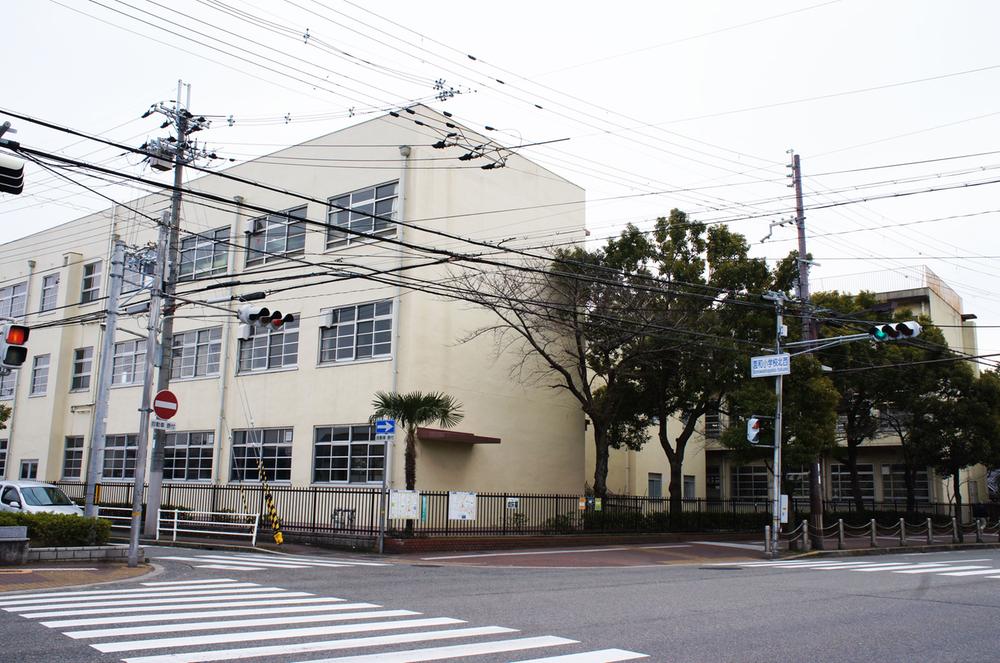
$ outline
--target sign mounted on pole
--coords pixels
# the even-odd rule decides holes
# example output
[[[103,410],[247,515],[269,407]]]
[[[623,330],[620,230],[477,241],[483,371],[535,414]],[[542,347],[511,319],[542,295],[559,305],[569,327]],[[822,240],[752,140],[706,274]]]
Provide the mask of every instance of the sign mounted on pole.
[[[153,410],[157,417],[163,420],[169,419],[176,415],[178,408],[178,400],[176,396],[172,391],[166,390],[161,390],[155,394],[153,401]]]
[[[751,378],[764,377],[770,377],[790,374],[790,354],[786,353],[779,354],[751,357]]]
[[[395,435],[396,425],[396,421],[393,419],[380,419],[375,421],[375,434],[376,440],[386,440],[390,439]]]

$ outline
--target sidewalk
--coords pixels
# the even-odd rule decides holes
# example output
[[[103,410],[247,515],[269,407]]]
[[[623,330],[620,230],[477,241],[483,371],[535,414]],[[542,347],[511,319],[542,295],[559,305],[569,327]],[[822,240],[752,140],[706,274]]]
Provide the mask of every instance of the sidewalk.
[[[124,563],[64,563],[39,562],[21,566],[0,566],[0,592],[30,591],[66,587],[81,586],[127,580],[140,577],[155,572],[154,567],[148,564],[141,564],[135,568],[130,568]]]

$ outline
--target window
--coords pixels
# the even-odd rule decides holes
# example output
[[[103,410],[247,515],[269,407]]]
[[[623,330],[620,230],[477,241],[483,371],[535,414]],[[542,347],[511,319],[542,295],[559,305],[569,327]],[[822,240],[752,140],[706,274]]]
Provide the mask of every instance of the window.
[[[361,483],[379,482],[382,480],[385,455],[385,447],[383,442],[374,440],[374,427],[367,425],[347,426],[321,427],[315,430],[313,483],[338,482]]]
[[[320,329],[320,363],[358,360],[389,356],[392,349],[392,302],[387,300],[378,302],[335,309],[330,312],[330,325]]]
[[[8,448],[8,439],[0,439],[0,478],[4,478],[6,475],[6,467]]]
[[[717,500],[722,499],[721,478],[721,467],[717,465],[711,465],[706,467],[706,499],[711,500]]]
[[[93,355],[93,347],[86,347],[74,349],[73,370],[71,384],[71,390],[84,390],[89,389],[92,371]]]
[[[692,475],[684,475],[683,478],[682,499],[686,500],[692,500],[696,498],[696,478]]]
[[[806,499],[810,498],[810,468],[808,464],[802,464],[800,465],[787,465],[784,469],[784,480],[786,484],[791,486],[791,496],[795,498],[801,498]]]
[[[14,397],[16,383],[17,371],[13,371],[6,375],[0,376],[0,400],[12,400]]]
[[[657,499],[662,498],[663,494],[662,485],[662,473],[648,473],[647,486],[647,495],[648,497]]]
[[[49,370],[50,355],[47,354],[43,355],[38,355],[34,357],[29,395],[33,396],[45,394],[47,389],[47,382]]]
[[[40,306],[40,312],[52,310],[56,307],[58,295],[58,289],[60,277],[58,273],[43,276]]]
[[[204,232],[181,240],[179,250],[180,255],[177,279],[182,281],[223,274],[227,271],[228,254],[229,226],[215,230]]]
[[[37,479],[38,461],[37,459],[26,459],[21,461],[20,468],[19,478],[23,480],[33,480]]]
[[[293,367],[297,365],[298,331],[297,315],[295,320],[285,323],[280,329],[252,327],[251,339],[239,341],[239,373],[245,373],[272,370],[288,367]]]
[[[107,479],[130,479],[134,478],[138,434],[122,434],[120,435],[106,435],[105,442],[103,477]]]
[[[720,439],[722,430],[720,411],[717,406],[706,412],[704,417],[705,435],[705,439]]]
[[[853,498],[849,468],[846,464],[832,464],[831,469],[832,500],[849,500]],[[870,464],[864,464],[858,463],[857,469],[862,498],[869,500],[874,500],[874,466]]]
[[[252,231],[248,233],[246,267],[263,264],[292,255],[301,255],[304,251],[306,206],[280,213],[273,214],[250,221]]]
[[[883,464],[881,467],[883,483],[883,499],[887,501],[906,501],[905,464]],[[918,503],[930,503],[930,497],[928,473],[926,469],[917,470],[915,478],[915,498]]]
[[[27,283],[23,282],[2,288],[0,288],[0,317],[5,318],[18,318],[24,316],[26,308],[27,287]]]
[[[102,265],[102,261],[96,261],[84,265],[81,292],[81,303],[85,304],[99,300],[100,292]]]
[[[209,481],[212,477],[212,469],[214,438],[214,433],[210,431],[188,432],[167,433],[165,440],[163,478],[167,480],[184,481]]]
[[[259,481],[258,460],[262,463],[264,473],[268,481],[290,481],[292,448],[292,428],[271,429],[239,430],[233,432],[231,474],[230,481]]]
[[[327,240],[327,248],[363,241],[367,238],[336,229],[335,226],[378,236],[393,235],[396,231],[395,224],[390,221],[395,220],[398,182],[392,182],[352,192],[329,200]]]
[[[155,267],[155,252],[144,250],[138,254],[126,253],[121,293],[131,293],[151,286]]]
[[[732,468],[731,475],[731,498],[736,499],[745,499],[764,500],[768,499],[769,472],[766,466],[740,466]]]
[[[146,345],[146,341],[138,339],[115,343],[114,348],[112,375],[112,385],[126,385],[142,383],[144,377],[144,368]]]
[[[171,375],[172,378],[188,378],[212,375],[218,375],[220,371],[220,360],[222,327],[218,327],[173,334]]]
[[[81,436],[70,436],[65,438],[64,455],[63,461],[62,476],[63,479],[80,479],[82,475],[83,458],[84,448],[84,438]]]

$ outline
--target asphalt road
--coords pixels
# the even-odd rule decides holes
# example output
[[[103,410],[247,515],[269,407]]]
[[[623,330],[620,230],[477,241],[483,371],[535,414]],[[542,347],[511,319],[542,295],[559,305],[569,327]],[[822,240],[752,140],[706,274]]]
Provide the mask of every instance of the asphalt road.
[[[985,661],[1000,653],[1000,551],[982,551],[839,558],[775,565],[752,557],[688,564],[564,568],[489,566],[391,560],[341,554],[297,559],[166,549],[151,550],[163,572],[131,582],[79,590],[0,594],[1,661],[130,661],[138,663],[199,660],[380,662],[421,660],[577,663],[628,660],[671,661]]]

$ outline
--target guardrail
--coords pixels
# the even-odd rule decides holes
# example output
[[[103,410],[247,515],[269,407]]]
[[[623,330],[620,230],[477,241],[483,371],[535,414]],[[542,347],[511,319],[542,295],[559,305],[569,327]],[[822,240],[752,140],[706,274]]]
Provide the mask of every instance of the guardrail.
[[[936,522],[929,517],[918,523],[907,522],[903,517],[893,524],[880,524],[875,518],[862,525],[850,525],[840,519],[820,532],[810,528],[808,520],[804,520],[795,528],[781,534],[791,548],[807,551],[811,549],[813,538],[821,538],[824,542],[828,539],[835,539],[837,549],[874,548],[886,543],[892,546],[904,547],[915,542],[919,545],[931,545],[945,543],[964,543],[967,539],[976,543],[986,543],[986,536],[994,536],[1000,544],[1000,520],[993,524],[987,520],[978,518],[971,523],[961,523],[955,518]],[[771,553],[769,545],[770,525],[765,530],[765,552]]]
[[[131,516],[132,510],[128,507],[102,506],[98,506],[96,514],[98,518],[110,521],[112,529],[130,529],[131,525]]]
[[[255,545],[260,517],[259,513],[254,514],[225,512],[195,511],[180,509],[158,509],[156,539],[160,540],[162,531],[171,534],[173,542],[177,540],[177,534],[193,534],[213,536],[226,536],[247,537],[251,539],[251,545]]]

